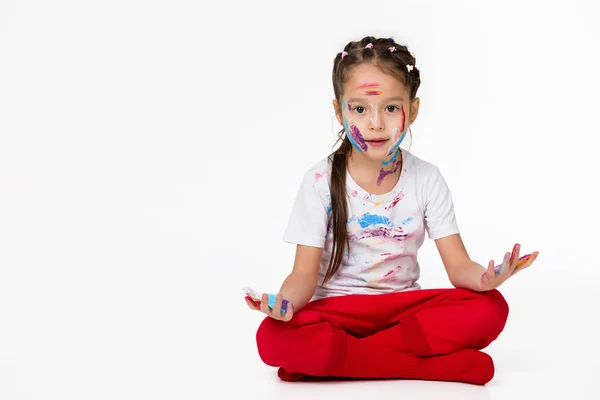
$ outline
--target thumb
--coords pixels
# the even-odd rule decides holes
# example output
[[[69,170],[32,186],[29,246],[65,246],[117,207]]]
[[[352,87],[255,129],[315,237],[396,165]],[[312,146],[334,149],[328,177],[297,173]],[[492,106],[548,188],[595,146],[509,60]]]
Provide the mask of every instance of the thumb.
[[[288,304],[288,308],[284,317],[283,321],[286,322],[290,321],[293,317],[294,313],[294,307],[292,303],[290,301]]]

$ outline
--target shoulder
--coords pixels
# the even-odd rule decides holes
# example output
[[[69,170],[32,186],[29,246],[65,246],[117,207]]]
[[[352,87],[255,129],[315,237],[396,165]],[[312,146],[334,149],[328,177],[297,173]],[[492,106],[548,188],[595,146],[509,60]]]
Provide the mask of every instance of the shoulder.
[[[407,150],[403,150],[403,154],[405,155],[405,161],[406,167],[411,169],[415,174],[417,180],[423,182],[441,173],[440,172],[438,166],[432,162],[423,158],[417,156]]]
[[[331,174],[331,163],[328,157],[323,157],[315,162],[309,167],[304,171],[303,178],[303,185],[309,185],[313,187],[318,187],[322,189],[328,188]]]

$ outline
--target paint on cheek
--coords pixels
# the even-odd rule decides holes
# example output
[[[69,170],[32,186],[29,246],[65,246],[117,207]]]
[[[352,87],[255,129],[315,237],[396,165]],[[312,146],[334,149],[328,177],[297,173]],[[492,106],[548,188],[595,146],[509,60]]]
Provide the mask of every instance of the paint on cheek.
[[[351,125],[350,130],[351,128],[351,135],[357,144],[362,150],[367,151],[367,145],[361,133],[358,128],[355,125]]]
[[[355,137],[355,133],[349,126],[348,120],[344,117],[344,126],[346,134],[351,143],[359,152],[363,151],[362,147],[360,146]],[[364,144],[364,139],[358,130],[353,124],[351,128],[355,128],[363,142]],[[366,143],[365,145],[365,151],[366,149]]]
[[[404,110],[404,106],[402,104],[401,109],[402,124],[401,127],[400,132],[402,132],[400,137],[390,148],[388,152],[388,155],[392,154],[393,150],[398,148],[398,147],[403,140],[406,134],[405,128],[406,126],[406,115]],[[394,138],[397,131],[395,128],[394,133],[393,137],[394,135]]]

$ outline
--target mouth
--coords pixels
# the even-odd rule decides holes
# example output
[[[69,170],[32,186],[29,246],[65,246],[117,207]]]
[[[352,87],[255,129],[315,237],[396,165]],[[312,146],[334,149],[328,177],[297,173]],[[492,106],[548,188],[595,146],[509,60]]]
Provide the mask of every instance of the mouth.
[[[377,147],[381,146],[387,142],[388,140],[389,139],[379,138],[373,138],[375,139],[365,140],[365,141],[371,145]]]

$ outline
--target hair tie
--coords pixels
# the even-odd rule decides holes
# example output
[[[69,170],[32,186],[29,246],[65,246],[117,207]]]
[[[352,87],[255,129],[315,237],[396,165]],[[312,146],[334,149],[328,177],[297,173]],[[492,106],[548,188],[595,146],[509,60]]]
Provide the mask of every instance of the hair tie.
[[[345,51],[342,51],[341,56],[342,59],[349,54]]]
[[[407,64],[406,66],[408,70],[409,73],[413,68],[413,65]]]
[[[392,52],[392,53],[396,51],[396,49],[393,45],[392,47],[389,47],[390,52]]]
[[[366,45],[365,48],[372,49],[373,45],[374,44],[370,43]]]

